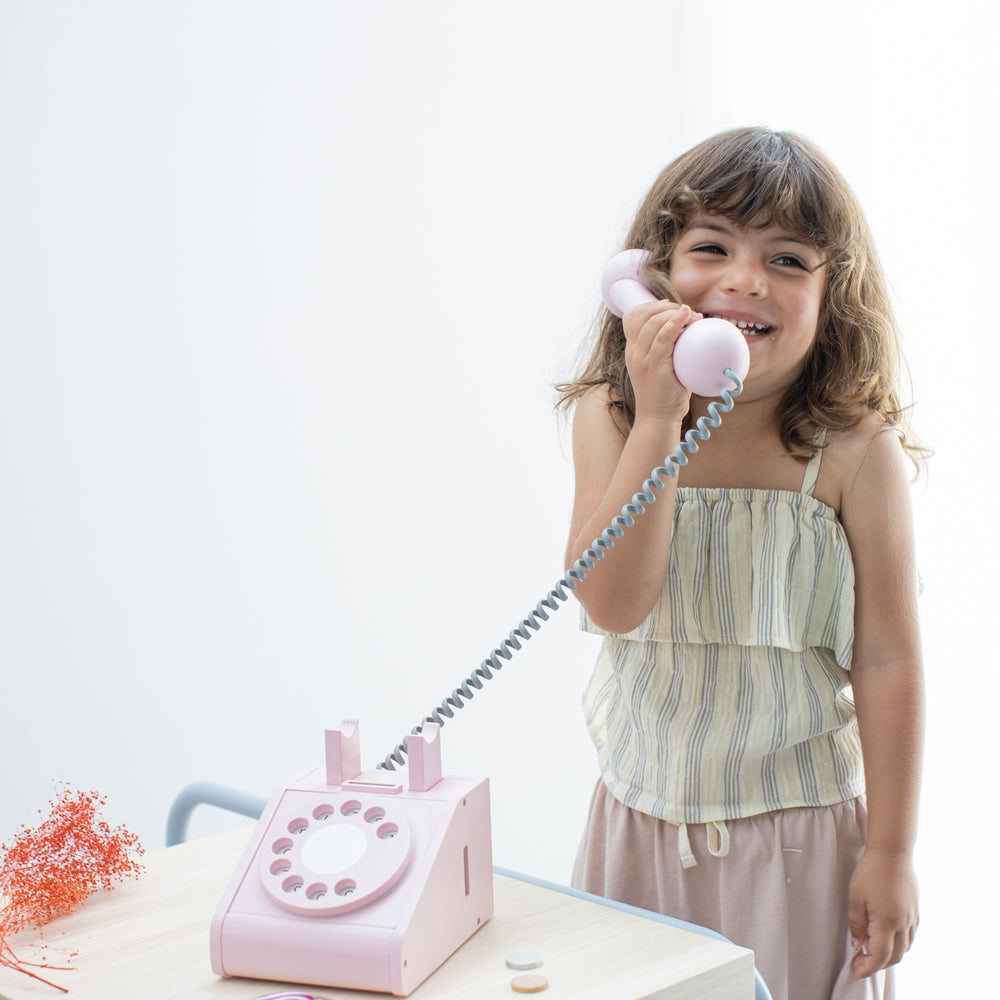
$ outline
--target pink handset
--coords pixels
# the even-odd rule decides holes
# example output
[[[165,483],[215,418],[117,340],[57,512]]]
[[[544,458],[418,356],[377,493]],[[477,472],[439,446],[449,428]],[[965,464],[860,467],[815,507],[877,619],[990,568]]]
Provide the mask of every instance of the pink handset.
[[[733,390],[736,384],[723,373],[730,368],[742,381],[749,371],[749,349],[745,339],[736,326],[720,318],[706,318],[693,323],[685,329],[675,346],[672,359],[675,374],[680,382],[694,394],[705,397],[721,396],[723,389]],[[611,259],[602,274],[602,293],[607,309],[617,316],[638,305],[656,300],[639,278],[641,268],[650,255],[647,250],[634,249],[621,252]]]

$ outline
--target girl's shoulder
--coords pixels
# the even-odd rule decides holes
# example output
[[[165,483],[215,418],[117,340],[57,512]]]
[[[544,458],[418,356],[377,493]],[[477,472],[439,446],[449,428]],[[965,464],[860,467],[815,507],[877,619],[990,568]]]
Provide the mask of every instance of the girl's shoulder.
[[[867,411],[851,427],[827,430],[816,491],[835,500],[830,505],[840,513],[856,488],[861,477],[880,479],[897,479],[904,454],[898,429],[879,413]]]
[[[576,405],[574,420],[576,426],[584,425],[591,430],[596,426],[602,426],[607,429],[613,428],[622,441],[627,438],[631,428],[626,418],[620,397],[609,383],[602,383],[590,387],[581,395]]]

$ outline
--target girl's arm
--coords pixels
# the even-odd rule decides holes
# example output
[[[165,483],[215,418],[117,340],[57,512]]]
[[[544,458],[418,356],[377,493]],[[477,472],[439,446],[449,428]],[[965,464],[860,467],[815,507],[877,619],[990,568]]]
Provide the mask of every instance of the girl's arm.
[[[671,361],[673,347],[682,330],[699,316],[687,307],[660,300],[625,313],[626,361],[636,398],[636,417],[630,430],[609,411],[607,386],[594,387],[580,399],[574,419],[573,446],[575,477],[575,498],[565,564],[570,567],[613,520],[681,439],[681,425],[691,396],[675,379]],[[667,479],[664,490],[655,492],[657,499],[636,522],[577,587],[576,595],[596,625],[614,633],[626,633],[640,624],[657,602],[666,574],[677,479]]]
[[[916,834],[923,738],[923,680],[917,608],[917,577],[906,460],[897,434],[884,426],[874,433],[853,483],[844,491],[841,516],[855,566],[855,637],[851,676],[863,751],[869,819],[866,847],[851,882],[849,922],[852,938],[866,950],[854,959],[855,978],[861,979],[899,961],[911,944],[917,925],[917,886],[911,858]]]

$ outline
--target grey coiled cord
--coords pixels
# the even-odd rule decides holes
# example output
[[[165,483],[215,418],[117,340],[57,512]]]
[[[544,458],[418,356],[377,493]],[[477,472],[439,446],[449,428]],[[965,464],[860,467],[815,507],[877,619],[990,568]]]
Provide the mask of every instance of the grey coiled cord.
[[[734,384],[734,390],[722,389],[722,402],[714,401],[708,405],[708,415],[698,419],[695,426],[689,429],[673,453],[666,458],[664,465],[653,470],[640,492],[636,493],[622,511],[536,606],[534,610],[507,637],[443,702],[410,731],[410,735],[420,734],[425,723],[435,723],[442,726],[466,705],[494,674],[503,668],[502,660],[509,661],[515,651],[521,650],[521,640],[528,641],[549,617],[548,611],[557,611],[568,600],[567,587],[571,592],[587,575],[624,534],[646,510],[643,504],[651,505],[657,499],[652,489],[661,490],[666,486],[663,477],[676,478],[679,468],[688,465],[688,455],[699,451],[699,442],[708,440],[712,431],[722,423],[721,414],[730,412],[734,406],[734,399],[743,391],[743,381],[729,367],[723,372]],[[378,765],[379,769],[393,770],[406,763],[407,738]]]

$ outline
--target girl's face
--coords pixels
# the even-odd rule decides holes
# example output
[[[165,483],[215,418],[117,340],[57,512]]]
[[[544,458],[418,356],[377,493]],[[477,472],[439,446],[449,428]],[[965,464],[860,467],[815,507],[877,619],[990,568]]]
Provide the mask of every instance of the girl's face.
[[[742,227],[715,213],[701,213],[688,224],[679,237],[670,260],[670,279],[683,301],[704,315],[722,317],[742,328],[750,350],[750,372],[747,383],[756,397],[784,390],[798,378],[815,340],[826,280],[824,261],[818,250],[779,225]]]

